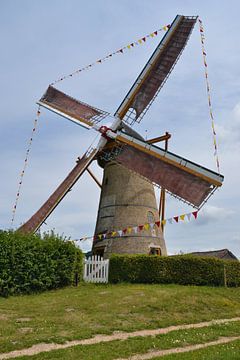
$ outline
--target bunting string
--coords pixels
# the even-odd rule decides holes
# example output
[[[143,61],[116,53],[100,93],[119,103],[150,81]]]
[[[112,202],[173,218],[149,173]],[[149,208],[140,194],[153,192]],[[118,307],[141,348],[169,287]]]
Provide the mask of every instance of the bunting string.
[[[33,126],[30,139],[29,140],[26,152],[23,169],[22,170],[20,174],[20,177],[17,190],[16,197],[12,211],[12,215],[10,227],[12,228],[14,222],[17,206],[20,195],[23,179],[26,169],[28,162],[30,151],[32,145],[33,137],[35,133],[37,126],[38,121],[40,114],[40,106],[39,106],[36,113],[36,117],[35,117]]]
[[[130,234],[134,234],[139,233],[146,230],[152,230],[156,227],[158,228],[162,225],[177,223],[184,222],[186,218],[189,222],[192,218],[197,219],[198,214],[198,210],[193,212],[176,216],[161,221],[157,221],[153,223],[147,223],[135,226],[130,226],[120,230],[114,230],[105,232],[101,234],[98,234],[94,236],[85,236],[79,239],[73,241],[77,241],[96,240],[102,240],[111,237],[122,237],[126,236]]]
[[[57,79],[49,85],[54,85],[64,80],[72,77],[82,72],[83,71],[88,70],[94,66],[98,64],[102,64],[105,61],[110,59],[115,55],[122,54],[136,46],[144,44],[148,40],[155,37],[162,31],[167,31],[170,27],[170,25],[166,25],[161,28],[129,44],[123,47],[92,63],[84,67],[78,69],[69,74],[63,76]]]
[[[216,161],[216,164],[219,175],[220,173],[220,167],[218,153],[217,142],[215,126],[213,112],[212,106],[211,95],[209,80],[208,71],[208,67],[206,59],[205,40],[204,30],[202,21],[198,18],[199,24],[200,33],[201,41],[202,51],[204,67],[205,74],[205,78],[207,93],[209,112],[210,116],[211,124],[213,139],[214,153],[214,157]]]

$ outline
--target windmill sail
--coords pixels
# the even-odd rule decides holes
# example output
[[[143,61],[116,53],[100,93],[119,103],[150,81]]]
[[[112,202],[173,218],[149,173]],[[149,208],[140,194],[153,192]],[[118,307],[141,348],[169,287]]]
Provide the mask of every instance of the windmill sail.
[[[138,77],[118,109],[115,114],[126,122],[131,125],[136,122],[140,122],[142,118],[150,106],[167,79],[181,54],[186,44],[195,24],[197,17],[187,17],[178,15],[173,22],[165,35],[150,58],[148,62]]]
[[[77,164],[63,181],[49,198],[33,216],[25,223],[21,226],[18,230],[24,233],[28,233],[37,231],[38,229],[43,223],[60,202],[75,183],[80,177],[90,164],[96,155],[98,151],[97,149],[92,149],[92,151],[85,154],[77,163]]]
[[[88,129],[100,121],[104,118],[110,114],[106,112],[91,106],[85,103],[75,99],[71,97],[51,86],[49,86],[46,92],[38,102],[38,104],[66,118]]]
[[[143,141],[134,138],[119,131],[116,140],[125,145],[116,157],[115,160],[119,163],[149,180],[154,183],[161,186],[174,195],[182,199],[195,207],[199,208],[214,190],[222,185],[223,180],[223,176],[179,156]]]

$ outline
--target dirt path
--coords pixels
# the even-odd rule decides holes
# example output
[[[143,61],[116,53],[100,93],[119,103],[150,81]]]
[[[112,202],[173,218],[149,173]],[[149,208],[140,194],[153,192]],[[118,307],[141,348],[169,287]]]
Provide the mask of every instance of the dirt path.
[[[176,353],[182,353],[189,352],[195,350],[201,349],[212,346],[216,345],[225,344],[236,340],[240,340],[240,336],[236,337],[224,337],[219,339],[215,341],[209,342],[206,343],[193,345],[179,348],[175,348],[164,350],[155,351],[144,354],[135,355],[129,358],[119,359],[121,358],[115,360],[145,360],[152,359],[156,357],[160,357]]]
[[[161,334],[166,334],[172,331],[179,330],[191,329],[207,327],[212,325],[238,321],[240,321],[240,316],[235,318],[227,319],[221,319],[198,323],[182,325],[172,326],[166,328],[162,328],[150,330],[141,330],[133,332],[116,332],[111,335],[97,335],[93,337],[88,339],[68,341],[64,344],[48,343],[40,343],[32,346],[32,347],[20,350],[16,350],[8,353],[4,353],[0,354],[0,360],[8,359],[23,356],[29,356],[38,354],[42,352],[48,352],[54,350],[66,349],[67,348],[79,345],[87,345],[96,344],[102,342],[108,342],[116,340],[125,340],[129,338],[137,337],[154,336]],[[129,359],[146,359],[140,357],[136,358],[133,357]],[[193,347],[203,345],[205,344],[201,344],[199,345],[193,345]],[[170,351],[175,350],[173,349],[161,351]],[[211,343],[207,343],[206,346],[210,346]],[[153,356],[159,356],[158,354]],[[180,348],[183,349],[188,349],[186,348]],[[137,355],[140,356],[145,356],[143,355]],[[146,354],[146,356],[150,354]]]

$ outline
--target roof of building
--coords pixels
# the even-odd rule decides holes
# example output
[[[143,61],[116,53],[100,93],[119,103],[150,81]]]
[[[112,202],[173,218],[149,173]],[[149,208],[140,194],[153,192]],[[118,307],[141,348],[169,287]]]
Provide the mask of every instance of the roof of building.
[[[238,259],[230,250],[226,249],[223,249],[219,250],[210,251],[198,252],[192,252],[191,255],[201,256],[205,256],[214,257],[225,260],[237,260],[238,262]]]

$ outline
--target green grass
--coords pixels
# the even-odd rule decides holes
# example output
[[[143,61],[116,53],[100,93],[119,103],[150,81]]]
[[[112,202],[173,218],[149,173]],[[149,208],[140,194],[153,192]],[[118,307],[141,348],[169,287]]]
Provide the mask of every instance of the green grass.
[[[37,295],[13,297],[6,299],[0,297],[0,352],[4,352],[24,348],[40,342],[52,342],[61,343],[69,340],[87,338],[97,334],[110,334],[115,330],[127,331],[163,327],[175,324],[194,323],[216,319],[240,316],[240,288],[219,288],[167,285],[136,285],[130,284],[108,285],[99,285],[83,284],[76,288],[66,288],[61,290],[47,292]]]
[[[233,342],[223,345],[212,346],[208,348],[195,351],[192,351],[188,353],[170,355],[162,357],[155,357],[154,360],[239,360],[240,358],[240,341],[238,340]]]
[[[109,343],[104,343],[92,345],[78,346],[63,350],[58,350],[29,357],[28,356],[20,357],[19,360],[28,360],[26,359],[41,360],[65,359],[74,360],[80,359],[89,360],[111,360],[119,358],[127,358],[135,354],[142,354],[152,350],[154,351],[168,349],[213,341],[218,339],[220,337],[231,336],[235,336],[239,335],[240,322],[236,323],[216,325],[206,328],[174,331],[170,333],[153,337],[150,336],[142,338],[143,337],[134,338],[123,341],[113,341]]]

